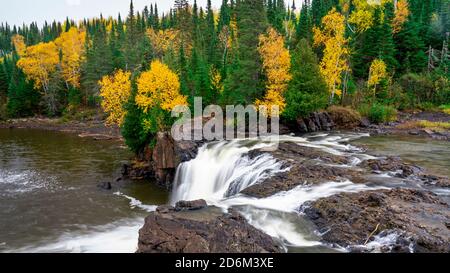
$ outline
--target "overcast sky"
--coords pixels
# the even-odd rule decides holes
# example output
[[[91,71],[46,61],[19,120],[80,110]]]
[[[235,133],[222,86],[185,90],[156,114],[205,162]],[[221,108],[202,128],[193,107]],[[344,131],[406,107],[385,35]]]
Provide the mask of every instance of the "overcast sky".
[[[130,0],[2,0],[0,12],[0,22],[7,22],[12,25],[20,25],[24,22],[28,24],[32,22],[36,22],[41,26],[46,20],[50,22],[54,20],[63,21],[67,16],[72,19],[78,20],[83,18],[98,17],[101,12],[105,17],[112,16],[116,17],[119,12],[123,15],[128,13]],[[142,10],[144,6],[153,3],[157,3],[160,11],[168,11],[173,6],[174,0],[134,0],[136,10]],[[222,0],[212,0],[213,6],[216,8],[220,7]],[[197,0],[198,4],[205,7],[207,0]],[[194,0],[189,0],[192,4]],[[301,0],[295,0],[299,3]]]

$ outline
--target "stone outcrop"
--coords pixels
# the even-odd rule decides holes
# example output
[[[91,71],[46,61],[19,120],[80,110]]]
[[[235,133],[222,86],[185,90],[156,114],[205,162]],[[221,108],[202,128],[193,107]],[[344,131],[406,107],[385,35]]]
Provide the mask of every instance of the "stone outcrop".
[[[222,210],[216,207],[207,207],[205,201],[200,200],[192,202],[179,202],[175,207],[167,206],[159,207],[156,212],[151,213],[145,220],[145,223],[139,232],[138,253],[276,253],[283,252],[283,248],[272,238],[248,224],[242,216],[235,211],[231,210],[227,213],[223,213]]]
[[[301,118],[301,117],[297,119],[297,126],[296,131],[303,133],[322,131],[331,131],[334,127],[335,125],[330,115],[326,112],[315,112],[310,115],[310,116],[305,118]]]
[[[145,179],[153,179],[161,186],[169,190],[171,189],[176,170],[181,163],[188,161],[196,157],[198,149],[202,142],[186,141],[175,141],[168,132],[159,132],[156,137],[154,149],[146,149],[141,161],[136,162],[130,165],[124,165],[122,169],[122,175],[136,180]]]
[[[350,180],[356,182],[364,182],[363,170],[338,167],[332,164],[339,165],[348,164],[348,158],[343,156],[335,155],[310,147],[301,146],[291,142],[279,143],[279,148],[275,151],[271,152],[272,156],[285,164],[285,167],[288,171],[280,173],[268,178],[261,182],[242,191],[242,193],[253,197],[262,198],[270,196],[282,191],[288,191],[300,185],[308,184],[306,185],[318,184],[331,181],[343,181]],[[251,159],[265,152],[257,150],[250,152]]]
[[[409,189],[396,189],[358,193],[349,193],[336,195],[303,205],[302,210],[316,225],[323,234],[323,242],[350,248],[348,249],[355,252],[366,251],[371,251],[370,245],[374,239],[387,238],[391,236],[391,244],[385,244],[384,248],[376,250],[383,252],[450,252],[450,206],[433,193]]]

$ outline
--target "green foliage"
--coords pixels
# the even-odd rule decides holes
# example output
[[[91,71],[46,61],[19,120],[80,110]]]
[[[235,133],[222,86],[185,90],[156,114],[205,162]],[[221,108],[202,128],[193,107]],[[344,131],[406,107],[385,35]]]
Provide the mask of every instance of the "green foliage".
[[[292,59],[292,64],[291,69],[292,79],[286,92],[285,96],[287,104],[283,117],[289,120],[293,121],[300,117],[307,117],[310,113],[326,107],[328,99],[328,95],[327,86],[320,73],[317,58],[308,43],[306,39],[302,39],[299,43],[297,48],[293,54]]]
[[[402,76],[399,81],[402,87],[405,91],[407,95],[410,107],[414,108],[426,102],[430,102],[436,105],[439,105],[450,101],[450,90],[448,78],[441,75],[435,74],[419,74],[409,73]]]
[[[225,91],[222,100],[223,104],[240,104],[253,103],[256,98],[261,98],[265,90],[263,82],[262,69],[262,64],[261,59],[257,50],[260,34],[266,31],[268,25],[266,17],[266,11],[262,0],[242,0],[237,2],[236,6],[237,26],[239,30],[237,55],[229,69],[229,76],[225,83]]]
[[[127,114],[126,114],[124,123],[121,129],[122,136],[124,137],[126,145],[130,148],[130,150],[136,154],[141,153],[149,142],[152,136],[144,129],[143,119],[144,121],[144,113],[139,109],[134,100],[134,95],[130,100],[126,106]]]
[[[33,89],[33,83],[27,81],[22,71],[14,65],[11,73],[7,96],[8,98],[7,104],[7,108],[8,116],[12,118],[20,117],[24,117],[31,116],[38,108],[40,97],[38,92]],[[18,57],[14,57],[13,62],[14,64]]]
[[[394,107],[376,103],[371,106],[368,116],[369,120],[374,123],[383,123],[393,121],[395,121],[397,117],[397,111]]]

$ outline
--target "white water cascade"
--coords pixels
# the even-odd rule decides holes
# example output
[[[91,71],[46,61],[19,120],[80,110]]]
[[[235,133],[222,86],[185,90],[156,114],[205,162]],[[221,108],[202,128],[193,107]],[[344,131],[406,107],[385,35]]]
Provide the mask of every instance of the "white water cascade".
[[[316,238],[310,234],[306,234],[298,224],[300,212],[298,210],[303,203],[345,192],[356,192],[374,189],[360,184],[355,184],[349,181],[345,182],[327,181],[329,182],[316,186],[301,185],[287,192],[281,192],[273,196],[261,199],[249,197],[239,193],[244,189],[261,182],[272,176],[289,170],[284,163],[277,160],[268,153],[259,153],[255,156],[249,156],[250,151],[271,147],[275,144],[263,139],[254,139],[252,140],[237,140],[206,144],[200,149],[197,157],[191,161],[183,163],[177,170],[171,201],[173,204],[181,200],[191,200],[204,199],[211,205],[219,206],[225,210],[231,207],[238,209],[253,226],[284,242],[286,246],[307,247],[319,245]],[[353,165],[371,157],[364,154],[357,148],[343,143],[367,135],[357,134],[347,134],[333,135],[321,134],[306,138],[287,136],[282,136],[279,140],[293,142],[299,145],[323,150],[325,152],[349,157]]]

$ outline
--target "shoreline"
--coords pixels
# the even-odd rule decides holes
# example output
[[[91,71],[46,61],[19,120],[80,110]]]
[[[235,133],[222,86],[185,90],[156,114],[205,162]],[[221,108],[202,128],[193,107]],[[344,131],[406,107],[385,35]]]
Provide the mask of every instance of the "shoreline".
[[[95,120],[83,122],[77,121],[63,121],[62,118],[43,118],[35,117],[33,118],[13,119],[5,121],[0,121],[0,129],[31,129],[51,131],[75,134],[79,137],[84,138],[91,138],[95,140],[111,140],[124,142],[124,140],[120,133],[120,129],[116,127],[106,127],[103,121],[99,120]]]

